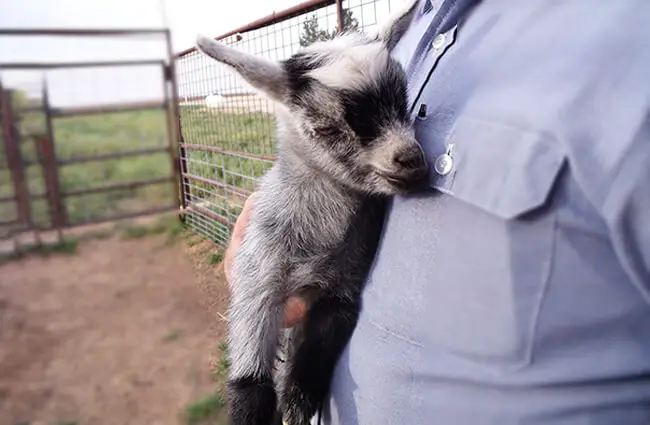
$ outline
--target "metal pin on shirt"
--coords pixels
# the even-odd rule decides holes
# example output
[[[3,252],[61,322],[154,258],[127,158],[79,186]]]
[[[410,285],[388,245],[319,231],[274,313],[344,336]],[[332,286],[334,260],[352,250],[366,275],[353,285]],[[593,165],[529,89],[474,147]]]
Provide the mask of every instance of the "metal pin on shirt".
[[[424,104],[421,104],[417,114],[418,118],[426,118],[427,112],[427,105],[423,103]]]

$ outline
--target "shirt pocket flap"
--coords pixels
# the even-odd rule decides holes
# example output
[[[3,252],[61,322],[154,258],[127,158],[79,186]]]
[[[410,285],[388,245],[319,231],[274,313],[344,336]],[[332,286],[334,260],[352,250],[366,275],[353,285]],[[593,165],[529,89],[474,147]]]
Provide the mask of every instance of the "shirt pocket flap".
[[[546,200],[565,159],[565,155],[551,136],[539,132],[523,130],[499,124],[463,118],[458,120],[446,142],[453,162],[452,173],[441,175],[432,170],[431,177],[432,186],[455,197],[505,219],[511,219],[541,206]]]

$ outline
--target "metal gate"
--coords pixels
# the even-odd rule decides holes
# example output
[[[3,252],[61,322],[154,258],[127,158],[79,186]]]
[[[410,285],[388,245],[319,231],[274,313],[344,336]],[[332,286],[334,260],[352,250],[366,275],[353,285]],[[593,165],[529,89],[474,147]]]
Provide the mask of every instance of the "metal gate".
[[[0,79],[0,124],[1,128],[0,157],[0,253],[14,253],[31,246],[61,239],[63,230],[73,227],[179,210],[180,200],[178,181],[178,151],[177,144],[178,126],[175,81],[169,34],[167,30],[0,30],[0,35],[59,36],[119,36],[142,35],[163,37],[167,44],[167,60],[139,60],[56,63],[0,63],[0,72],[20,71],[42,73],[60,70],[152,69],[149,75],[157,75],[162,93],[161,99],[125,103],[59,107],[51,103],[52,89],[44,76],[38,94],[27,97],[21,88],[3,86]]]

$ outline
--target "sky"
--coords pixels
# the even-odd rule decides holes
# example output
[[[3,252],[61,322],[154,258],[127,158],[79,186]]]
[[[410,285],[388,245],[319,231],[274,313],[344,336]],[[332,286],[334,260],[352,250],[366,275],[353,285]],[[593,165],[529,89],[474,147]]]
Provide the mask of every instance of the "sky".
[[[165,28],[171,28],[173,52],[177,52],[193,46],[197,33],[216,36],[260,18],[300,3],[303,0],[0,0],[0,28]],[[166,45],[162,37],[88,37],[0,36],[0,62],[70,62],[124,60],[163,60],[166,55]],[[143,67],[72,69],[55,70],[45,73],[52,104],[58,107],[162,99],[163,81],[160,65]],[[181,71],[201,83],[178,81],[181,97],[222,93],[234,87],[238,90],[246,86],[196,55],[180,63]],[[293,27],[275,30],[264,37],[258,37],[255,42],[244,40],[241,46],[254,53],[286,55],[297,48],[298,21],[294,20]],[[32,94],[41,90],[44,73],[40,71],[2,71],[0,78],[5,86],[18,87]],[[362,0],[356,0],[359,15],[373,14],[372,21],[386,9],[372,4],[360,6]],[[392,0],[378,0],[378,4],[386,3]],[[206,66],[210,71],[206,77]],[[278,51],[280,45],[286,47]]]

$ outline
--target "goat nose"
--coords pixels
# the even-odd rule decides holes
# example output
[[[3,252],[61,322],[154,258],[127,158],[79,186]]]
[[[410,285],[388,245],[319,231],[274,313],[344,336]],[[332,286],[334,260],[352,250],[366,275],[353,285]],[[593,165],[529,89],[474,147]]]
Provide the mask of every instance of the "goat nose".
[[[419,147],[414,149],[407,149],[400,151],[396,153],[393,159],[395,165],[401,168],[405,168],[416,169],[421,168],[425,166],[425,161],[424,156],[422,151]]]

